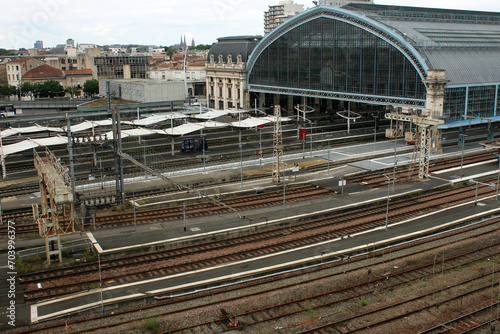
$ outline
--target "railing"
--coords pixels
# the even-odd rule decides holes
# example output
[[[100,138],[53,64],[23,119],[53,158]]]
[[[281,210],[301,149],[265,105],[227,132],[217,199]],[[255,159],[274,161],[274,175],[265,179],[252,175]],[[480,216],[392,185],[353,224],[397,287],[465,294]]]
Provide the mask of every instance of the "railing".
[[[72,253],[72,252],[90,249],[92,245],[91,241],[86,238],[84,239],[80,239],[61,243],[61,250],[66,250]],[[22,250],[17,251],[19,258],[36,257],[45,258],[46,254],[45,245],[40,247],[31,248]]]

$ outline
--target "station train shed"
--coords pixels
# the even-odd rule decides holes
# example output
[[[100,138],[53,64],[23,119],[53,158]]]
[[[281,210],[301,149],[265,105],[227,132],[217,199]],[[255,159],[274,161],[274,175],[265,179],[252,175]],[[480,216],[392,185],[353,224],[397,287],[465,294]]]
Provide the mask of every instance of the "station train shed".
[[[247,86],[252,96],[261,105],[280,105],[291,112],[297,104],[313,104],[317,110],[334,113],[345,109],[372,110],[376,106],[392,120],[392,128],[385,133],[389,137],[409,137],[419,142],[421,151],[421,177],[426,177],[429,151],[441,149],[441,129],[459,128],[459,144],[463,144],[466,126],[485,123],[489,126],[488,140],[494,140],[494,123],[500,121],[500,13],[364,4],[353,4],[342,7],[316,6],[288,20],[263,38],[255,47],[247,62]]]

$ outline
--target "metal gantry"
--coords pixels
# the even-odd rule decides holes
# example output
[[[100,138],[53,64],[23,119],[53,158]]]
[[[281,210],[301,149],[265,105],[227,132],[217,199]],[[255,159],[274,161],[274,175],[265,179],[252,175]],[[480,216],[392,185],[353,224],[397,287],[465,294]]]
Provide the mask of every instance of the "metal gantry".
[[[34,163],[38,175],[41,197],[41,214],[39,213],[37,204],[33,206],[33,210],[34,218],[38,225],[39,229],[39,235],[45,239],[47,261],[50,265],[51,259],[51,255],[58,255],[60,264],[62,261],[62,257],[60,239],[61,235],[76,233],[75,225],[76,219],[74,204],[74,198],[71,183],[71,179],[68,173],[68,168],[63,167],[50,150],[46,147],[46,157],[41,157],[34,149]],[[49,250],[49,244],[57,241],[57,249]],[[64,220],[63,224],[60,223]]]
[[[420,134],[418,143],[420,151],[419,160],[419,178],[421,179],[428,178],[429,163],[431,147],[431,133],[434,127],[441,124],[444,124],[444,120],[427,117],[420,115],[412,115],[396,112],[387,113],[385,117],[389,119],[398,121],[408,122],[417,126],[417,130]]]
[[[274,124],[273,147],[273,161],[272,178],[273,182],[277,183],[281,183],[284,178],[283,151],[282,135],[281,120],[281,108],[279,105],[275,105],[274,108],[275,123]]]

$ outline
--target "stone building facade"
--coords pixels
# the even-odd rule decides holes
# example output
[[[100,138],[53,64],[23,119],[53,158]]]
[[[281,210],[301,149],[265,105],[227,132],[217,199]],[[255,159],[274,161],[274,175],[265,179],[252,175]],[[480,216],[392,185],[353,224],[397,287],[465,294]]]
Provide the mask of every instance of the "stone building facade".
[[[250,109],[250,100],[246,82],[247,78],[246,63],[251,53],[254,48],[262,38],[262,36],[237,36],[229,37],[219,38],[217,43],[210,49],[207,59],[206,72],[207,99],[209,107],[220,110],[235,108],[238,109]]]

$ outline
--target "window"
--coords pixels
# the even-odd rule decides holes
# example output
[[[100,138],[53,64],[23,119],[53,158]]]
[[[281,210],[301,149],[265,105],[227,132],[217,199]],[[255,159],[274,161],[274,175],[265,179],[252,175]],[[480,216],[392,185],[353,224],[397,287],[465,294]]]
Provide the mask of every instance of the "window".
[[[249,84],[266,85],[315,91],[329,91],[334,92],[425,100],[426,90],[418,71],[403,53],[381,38],[352,24],[331,18],[321,17],[306,22],[285,33],[268,46],[259,54],[249,75]]]

